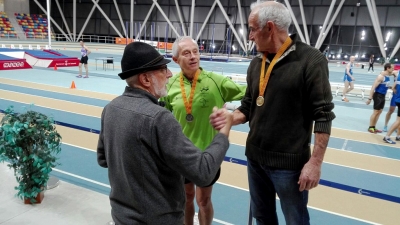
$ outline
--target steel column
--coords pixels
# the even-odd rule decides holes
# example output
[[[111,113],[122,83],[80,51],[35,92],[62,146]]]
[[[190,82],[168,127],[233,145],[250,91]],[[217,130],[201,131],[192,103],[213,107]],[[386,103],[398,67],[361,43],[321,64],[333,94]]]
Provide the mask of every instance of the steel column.
[[[195,0],[192,0],[191,14],[190,16],[191,18],[190,22],[190,26],[189,37],[190,35],[193,39],[193,26],[194,16]]]
[[[114,2],[115,7],[119,18],[121,23],[121,26],[123,30],[123,34],[124,33],[126,34],[126,38],[128,38],[126,30],[124,25],[123,20],[121,16],[119,8],[117,3],[116,0],[113,0]]]
[[[346,0],[341,0],[341,1],[334,14],[329,24],[327,29],[323,32],[327,33],[330,30],[340,11],[345,1]],[[326,37],[326,35],[324,35],[321,40],[319,46],[316,45],[315,47],[318,49],[322,46],[322,44]]]
[[[88,16],[87,17],[87,18],[78,36],[77,40],[79,40],[81,36],[89,21],[94,11],[94,10],[96,7],[94,4]],[[96,0],[97,4],[99,1],[100,0]]]
[[[237,33],[231,22],[224,9],[220,1],[218,0],[216,0],[216,1],[220,8],[226,20],[231,28],[233,33],[237,39],[239,44],[245,52],[245,48],[241,40],[239,35]]]
[[[301,30],[299,26],[296,18],[293,12],[289,2],[288,0],[285,0],[286,5],[289,11],[292,18],[293,24],[294,24],[299,35],[302,41],[302,42],[306,43],[306,41]]]
[[[242,14],[242,9],[241,5],[240,0],[237,0],[238,8],[239,15],[241,23],[241,28],[243,31],[243,35],[242,33],[245,49],[246,53],[248,49],[247,40],[247,32],[244,32],[248,29],[245,29],[244,24],[244,22]]]
[[[51,30],[50,21],[50,17],[49,15],[48,22],[48,45],[51,50]],[[50,15],[51,15],[50,12],[50,8],[51,8],[50,4],[50,0],[47,0],[47,14]]]
[[[68,32],[69,37],[72,39],[72,37],[71,32],[67,23],[64,15],[62,11],[61,7],[59,3],[59,0],[57,0],[55,1],[58,8],[63,21],[65,25]]]
[[[115,30],[118,35],[122,38],[123,36],[119,31],[114,25],[112,22],[101,8],[96,1],[97,0],[92,0],[92,1],[96,7],[97,7],[100,12],[105,18],[109,23],[111,27]]]
[[[299,0],[300,10],[303,23],[304,34],[306,41],[307,44],[310,45],[310,41],[308,33],[307,24],[305,17],[303,4],[302,0]]]
[[[381,51],[382,56],[386,61],[386,53],[383,46],[383,41],[382,34],[380,31],[380,25],[378,20],[377,22],[377,16],[374,11],[373,8],[372,4],[370,0],[366,0],[367,5],[371,18],[374,28],[376,37],[377,37],[379,47]]]
[[[155,4],[155,5],[159,10],[161,14],[162,14],[164,18],[171,27],[171,28],[175,33],[177,37],[180,37],[179,33],[177,31],[174,27],[172,23],[171,23],[169,19],[164,12],[160,6],[157,2],[157,0],[153,0],[153,4]]]
[[[215,1],[212,6],[201,28],[200,29],[200,30],[195,40],[197,42],[200,36],[201,35],[203,30],[208,22],[209,19],[217,3],[216,1]]]
[[[178,18],[179,17],[183,32],[184,36],[187,36],[186,29],[185,29],[181,13],[179,5],[178,0],[175,0],[175,3],[178,14]]]
[[[67,40],[72,41],[67,35],[61,28],[51,17],[38,1],[39,0],[34,0],[35,2],[42,11],[47,15],[48,19],[48,28],[50,31],[50,22],[52,22],[60,31],[66,38]]]
[[[130,16],[130,38],[133,39],[133,27],[134,11],[134,7],[135,1],[133,0],[131,0],[131,4],[130,11],[131,11]]]
[[[331,4],[328,11],[327,15],[323,24],[323,26],[317,40],[315,47],[318,48],[322,45],[322,43],[320,44],[322,37],[325,36],[325,30],[330,17],[332,13],[332,11],[335,5],[336,1],[337,0],[332,0]]]

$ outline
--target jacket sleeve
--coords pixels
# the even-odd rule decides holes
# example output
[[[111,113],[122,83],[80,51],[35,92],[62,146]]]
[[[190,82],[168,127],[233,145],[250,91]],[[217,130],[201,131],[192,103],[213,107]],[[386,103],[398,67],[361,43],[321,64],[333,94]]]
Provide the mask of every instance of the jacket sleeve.
[[[100,166],[106,168],[108,167],[106,159],[105,151],[104,146],[103,140],[104,140],[104,121],[105,108],[104,108],[102,113],[101,120],[101,128],[100,132],[99,137],[97,148],[97,161]]]
[[[332,120],[336,117],[333,111],[334,105],[332,101],[332,94],[329,79],[329,74],[328,67],[326,61],[320,60],[311,66],[306,70],[306,85],[310,106],[311,108],[312,118],[315,122],[314,129],[314,133],[317,132],[330,134],[331,130]]]
[[[181,126],[173,116],[172,114],[165,110],[159,114],[154,122],[154,140],[157,144],[157,147],[162,157],[171,168],[196,184],[200,186],[205,186],[210,184],[214,178],[224,158],[229,146],[228,138],[222,134],[217,134],[207,149],[203,153],[199,148],[195,147],[191,141],[183,134]]]
[[[219,88],[221,91],[222,98],[223,98],[225,102],[235,101],[236,100],[241,100],[244,96],[246,91],[246,87],[247,86],[238,84],[233,81],[228,77],[223,77],[220,83],[220,87]]]

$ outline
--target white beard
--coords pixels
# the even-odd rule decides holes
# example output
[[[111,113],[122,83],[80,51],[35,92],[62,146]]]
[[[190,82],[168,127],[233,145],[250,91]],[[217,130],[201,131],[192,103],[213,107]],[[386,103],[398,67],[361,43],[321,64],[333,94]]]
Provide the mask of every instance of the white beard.
[[[161,85],[159,81],[154,77],[154,75],[151,76],[152,81],[154,84],[154,90],[156,97],[160,98],[166,96],[167,96],[167,92],[166,87],[165,85]]]

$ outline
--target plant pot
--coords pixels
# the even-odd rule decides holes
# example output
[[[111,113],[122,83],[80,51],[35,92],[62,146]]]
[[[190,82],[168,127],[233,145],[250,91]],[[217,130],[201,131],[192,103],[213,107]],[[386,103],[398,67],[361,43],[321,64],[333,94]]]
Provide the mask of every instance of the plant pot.
[[[42,191],[36,196],[35,200],[37,201],[35,202],[34,203],[29,200],[31,199],[26,199],[25,197],[24,202],[24,204],[40,204],[44,198],[44,191]]]

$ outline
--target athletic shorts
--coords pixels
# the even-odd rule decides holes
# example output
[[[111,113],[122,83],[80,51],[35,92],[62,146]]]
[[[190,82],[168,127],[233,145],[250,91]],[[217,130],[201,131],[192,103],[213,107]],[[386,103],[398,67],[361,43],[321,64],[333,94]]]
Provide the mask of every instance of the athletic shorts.
[[[396,107],[397,106],[395,100],[395,96],[392,95],[391,101],[390,104],[391,107]]]
[[[385,95],[377,92],[376,91],[373,95],[374,106],[373,107],[374,110],[382,110],[384,108],[385,102]]]
[[[88,56],[82,56],[80,62],[80,63],[84,64],[88,64]]]
[[[398,117],[400,117],[400,112],[399,107],[400,109],[400,103],[396,103],[398,102],[395,103],[398,109],[397,114]]]
[[[349,76],[346,74],[345,74],[343,79],[344,83],[345,81],[352,82],[353,81],[350,76]]]
[[[216,183],[217,180],[219,179],[220,175],[221,168],[220,167],[214,179],[211,183],[212,184],[206,185],[208,186],[202,186],[205,187],[209,187]],[[188,184],[193,182],[185,178],[185,184]]]

